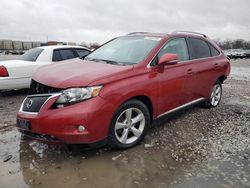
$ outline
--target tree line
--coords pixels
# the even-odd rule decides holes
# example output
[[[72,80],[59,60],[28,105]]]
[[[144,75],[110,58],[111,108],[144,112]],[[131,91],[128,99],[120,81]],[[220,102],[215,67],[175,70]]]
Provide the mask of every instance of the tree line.
[[[243,39],[237,39],[233,40],[229,39],[224,40],[216,39],[214,40],[223,50],[232,49],[250,49],[250,41],[247,41]]]

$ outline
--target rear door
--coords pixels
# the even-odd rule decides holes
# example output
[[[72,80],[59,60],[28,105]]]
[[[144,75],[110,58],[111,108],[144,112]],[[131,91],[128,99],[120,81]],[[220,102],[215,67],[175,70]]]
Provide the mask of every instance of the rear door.
[[[195,68],[195,72],[196,72],[194,81],[195,87],[193,91],[194,95],[195,98],[208,97],[209,94],[212,87],[214,83],[217,78],[219,68],[218,55],[221,53],[206,41],[204,39],[198,38],[189,37],[187,40],[190,55],[190,59],[191,59]]]
[[[173,53],[178,55],[179,59],[178,63],[174,65],[168,65],[164,66],[164,71],[158,75],[159,77],[159,93],[158,104],[159,114],[161,114],[182,105],[186,103],[191,100],[192,96],[193,82],[192,83],[193,75],[192,65],[189,61],[189,57],[187,45],[185,38],[175,38],[168,41],[164,47],[160,51],[158,54],[158,59],[160,59],[162,55],[169,53]]]

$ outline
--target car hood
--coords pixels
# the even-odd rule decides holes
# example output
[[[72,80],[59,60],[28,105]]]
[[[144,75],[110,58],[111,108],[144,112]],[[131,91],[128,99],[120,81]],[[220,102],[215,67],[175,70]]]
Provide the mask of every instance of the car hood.
[[[57,88],[64,88],[62,89],[73,87],[81,87],[91,85],[91,83],[100,84],[106,84],[102,82],[106,82],[114,80],[118,77],[126,77],[126,73],[132,70],[134,66],[127,66],[115,65],[98,62],[82,60],[69,60],[62,62],[55,63],[50,65],[41,67],[33,74],[32,78],[36,81],[45,85]]]

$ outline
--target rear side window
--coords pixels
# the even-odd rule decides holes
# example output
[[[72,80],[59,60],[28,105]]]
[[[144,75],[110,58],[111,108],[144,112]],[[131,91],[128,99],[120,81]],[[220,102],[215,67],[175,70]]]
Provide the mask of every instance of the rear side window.
[[[59,50],[55,50],[53,53],[52,61],[61,61],[62,60]]]
[[[65,60],[75,58],[75,54],[74,56],[73,50],[69,49],[61,49],[60,52],[60,54],[62,58],[62,60]]]
[[[184,61],[189,60],[189,57],[187,47],[186,40],[183,38],[176,38],[178,39],[173,39],[168,42],[160,51],[158,55],[158,59],[159,58],[163,55],[167,53],[170,53],[177,54],[180,61]]]
[[[77,57],[74,53],[72,49],[61,49],[59,50],[54,50],[53,54],[52,61],[60,61],[70,59]]]
[[[210,49],[207,43],[203,40],[195,38],[187,38],[188,46],[190,55],[190,59],[194,59],[210,57]]]
[[[220,53],[213,45],[209,43],[209,45],[211,52],[211,56],[218,56]]]
[[[86,56],[90,53],[88,50],[82,49],[75,49],[79,58],[82,58]]]

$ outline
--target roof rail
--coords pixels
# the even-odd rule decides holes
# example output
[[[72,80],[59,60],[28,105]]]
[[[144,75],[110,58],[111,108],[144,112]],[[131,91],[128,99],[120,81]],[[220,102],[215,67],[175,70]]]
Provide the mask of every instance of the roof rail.
[[[147,34],[149,32],[130,32],[132,33],[128,33],[127,35],[140,34]]]
[[[193,34],[200,35],[206,38],[207,36],[205,34],[197,32],[187,31],[175,31],[171,33],[188,33]]]

